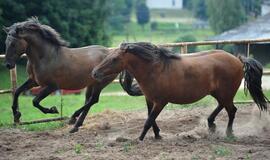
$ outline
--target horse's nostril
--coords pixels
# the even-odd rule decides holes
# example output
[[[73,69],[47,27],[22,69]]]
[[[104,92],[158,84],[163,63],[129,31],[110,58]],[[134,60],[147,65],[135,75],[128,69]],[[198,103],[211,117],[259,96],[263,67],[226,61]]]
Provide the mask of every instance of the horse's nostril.
[[[92,77],[97,78],[98,77],[98,73],[95,71],[92,72]]]

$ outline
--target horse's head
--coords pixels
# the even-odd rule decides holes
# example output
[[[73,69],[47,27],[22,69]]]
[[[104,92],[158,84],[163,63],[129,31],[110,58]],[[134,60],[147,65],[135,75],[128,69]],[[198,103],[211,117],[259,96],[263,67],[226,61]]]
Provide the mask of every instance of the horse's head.
[[[125,63],[126,63],[125,60],[126,50],[121,44],[120,48],[110,50],[110,54],[98,65],[93,69],[92,73],[92,77],[97,80],[100,81],[106,77],[110,75],[120,73],[123,69],[124,71]]]
[[[8,69],[11,69],[15,67],[15,64],[22,54],[26,52],[27,44],[27,43],[21,35],[22,32],[20,24],[16,24],[9,27],[4,27],[3,29],[7,34],[7,36],[5,42],[6,47],[5,54],[6,59],[5,60],[5,64]]]

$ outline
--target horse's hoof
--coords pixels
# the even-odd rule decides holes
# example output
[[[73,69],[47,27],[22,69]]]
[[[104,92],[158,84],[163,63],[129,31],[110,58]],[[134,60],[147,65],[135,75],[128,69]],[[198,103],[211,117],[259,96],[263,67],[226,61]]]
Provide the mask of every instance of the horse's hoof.
[[[72,125],[76,123],[77,119],[72,117],[71,117],[68,122],[69,125]]]
[[[234,137],[233,131],[231,130],[227,130],[226,132],[226,136],[229,137]]]
[[[209,124],[209,132],[211,133],[215,133],[216,131],[216,126],[213,122],[213,124]]]
[[[157,140],[161,140],[162,138],[162,136],[158,135],[156,135],[155,138]]]
[[[20,122],[20,120],[21,114],[18,110],[14,116],[14,122],[15,124],[19,124]]]
[[[56,107],[54,106],[50,108],[50,113],[54,114],[58,114],[59,113]]]
[[[140,140],[138,141],[143,141],[144,139],[145,138],[140,136],[138,139]]]
[[[73,133],[78,132],[79,128],[77,127],[72,128],[69,132],[69,133]]]

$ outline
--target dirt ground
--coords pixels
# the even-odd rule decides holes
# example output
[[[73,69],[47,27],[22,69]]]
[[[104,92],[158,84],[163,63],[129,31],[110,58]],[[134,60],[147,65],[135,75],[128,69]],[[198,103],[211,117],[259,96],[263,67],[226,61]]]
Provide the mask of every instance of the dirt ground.
[[[140,142],[136,139],[139,135],[142,129],[146,116],[146,112],[141,111],[131,112],[119,112],[107,111],[88,118],[85,124],[77,134],[68,134],[69,126],[57,130],[44,132],[28,132],[17,129],[0,129],[0,160],[73,160],[96,159],[113,159],[122,160],[127,159],[131,160],[136,159],[140,160],[145,159],[163,160],[168,159],[192,160],[203,159],[246,159],[265,160],[270,159],[270,117],[269,113],[260,113],[255,105],[250,105],[245,107],[239,107],[235,120],[234,131],[235,137],[229,138],[225,136],[225,132],[227,121],[227,115],[225,111],[221,112],[216,121],[218,131],[214,134],[209,134],[206,123],[207,117],[215,107],[206,107],[190,109],[164,110],[158,118],[157,123],[161,130],[162,140],[154,140],[152,130],[149,131],[144,141]]]

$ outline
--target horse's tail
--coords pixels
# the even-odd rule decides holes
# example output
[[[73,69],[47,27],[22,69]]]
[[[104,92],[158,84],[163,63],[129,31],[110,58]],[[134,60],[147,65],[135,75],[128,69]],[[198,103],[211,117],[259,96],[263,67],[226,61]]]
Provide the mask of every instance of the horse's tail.
[[[266,111],[267,109],[267,103],[269,103],[269,101],[267,97],[264,94],[262,90],[261,81],[263,73],[263,67],[261,63],[260,63],[256,60],[252,58],[248,58],[241,56],[239,56],[240,61],[243,63],[245,83],[244,81],[244,90],[246,95],[248,89],[250,93],[255,103],[256,103],[260,110]]]
[[[129,95],[134,96],[139,96],[143,95],[143,94],[138,84],[137,83],[133,84],[132,84],[134,77],[127,71],[125,70],[121,72],[119,77],[119,81],[122,87]]]

